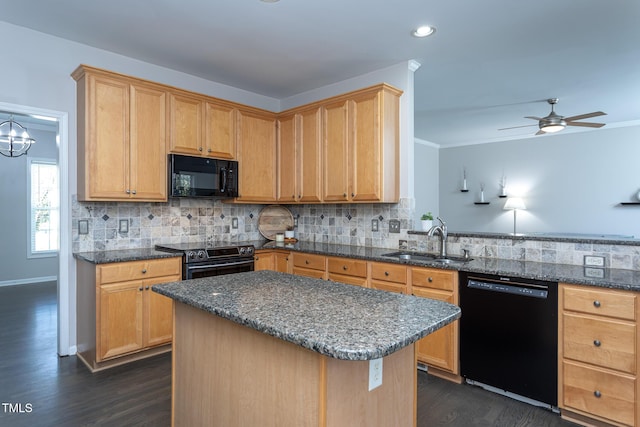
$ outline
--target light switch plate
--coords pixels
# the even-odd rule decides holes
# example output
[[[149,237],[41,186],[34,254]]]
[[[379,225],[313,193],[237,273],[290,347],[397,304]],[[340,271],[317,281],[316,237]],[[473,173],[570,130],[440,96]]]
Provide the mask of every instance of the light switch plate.
[[[232,229],[238,229],[238,219],[239,218],[236,217],[232,218]]]
[[[391,219],[393,220],[389,220],[389,233],[400,233],[400,222],[399,220],[395,220]]]
[[[126,219],[120,219],[119,222],[119,231],[121,234],[125,234],[128,233],[129,227],[129,221]]]
[[[78,234],[81,235],[87,235],[89,231],[88,230],[89,226],[88,224],[88,220],[79,220],[78,223]]]
[[[585,255],[584,258],[584,264],[585,266],[596,267],[604,267],[605,265],[605,257],[603,256]]]
[[[379,224],[377,219],[372,219],[371,224],[371,231],[373,232],[377,232],[379,229]]]

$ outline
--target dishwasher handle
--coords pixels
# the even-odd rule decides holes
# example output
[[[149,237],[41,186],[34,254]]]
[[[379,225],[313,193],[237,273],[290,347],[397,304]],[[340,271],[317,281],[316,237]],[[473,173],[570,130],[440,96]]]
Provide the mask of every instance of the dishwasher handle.
[[[548,290],[543,287],[538,286],[534,287],[520,286],[509,284],[487,282],[470,279],[466,282],[469,289],[476,289],[485,291],[512,294],[535,298],[546,299],[548,295]]]

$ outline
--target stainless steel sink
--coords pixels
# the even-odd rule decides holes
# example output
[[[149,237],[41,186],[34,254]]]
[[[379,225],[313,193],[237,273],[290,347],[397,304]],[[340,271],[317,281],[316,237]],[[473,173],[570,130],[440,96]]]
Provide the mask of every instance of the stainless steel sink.
[[[424,261],[435,262],[444,264],[455,263],[463,263],[468,262],[472,260],[472,258],[468,258],[455,256],[449,256],[445,258],[442,258],[435,254],[424,253],[405,251],[400,251],[384,254],[381,256],[397,258],[398,260],[415,261]]]

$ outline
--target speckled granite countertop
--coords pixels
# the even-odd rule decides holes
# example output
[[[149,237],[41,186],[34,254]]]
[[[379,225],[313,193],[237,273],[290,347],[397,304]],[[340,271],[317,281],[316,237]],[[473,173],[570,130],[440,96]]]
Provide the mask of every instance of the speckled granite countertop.
[[[459,318],[461,314],[459,307],[444,302],[315,279],[270,271],[257,271],[163,284],[152,286],[154,291],[178,301],[230,320],[237,323],[328,356],[345,360],[368,360],[383,357],[395,352]]]
[[[315,243],[309,242],[298,242],[294,244],[279,244],[271,242],[251,242],[258,249],[279,249],[332,256],[356,258],[372,261],[380,261],[436,268],[490,274],[572,283],[607,288],[640,291],[640,271],[615,269],[597,269],[574,265],[511,260],[492,258],[476,258],[469,262],[444,264],[433,261],[418,261],[414,260],[400,261],[395,258],[383,255],[399,251],[391,249]]]
[[[111,250],[107,251],[84,252],[74,253],[74,257],[94,264],[100,264],[132,261],[153,259],[181,257],[181,254],[158,251],[151,248],[142,248],[138,249]]]

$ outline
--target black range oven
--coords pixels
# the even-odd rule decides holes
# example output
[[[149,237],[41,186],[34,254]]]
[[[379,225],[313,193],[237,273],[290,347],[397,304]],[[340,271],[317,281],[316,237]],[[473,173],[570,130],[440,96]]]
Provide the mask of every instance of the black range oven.
[[[254,270],[254,246],[250,245],[230,246],[217,246],[213,247],[202,244],[186,243],[188,244],[161,244],[155,246],[156,250],[177,253],[182,253],[183,259],[182,274],[183,280],[252,271]]]

